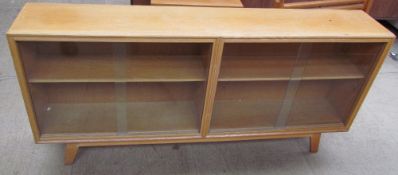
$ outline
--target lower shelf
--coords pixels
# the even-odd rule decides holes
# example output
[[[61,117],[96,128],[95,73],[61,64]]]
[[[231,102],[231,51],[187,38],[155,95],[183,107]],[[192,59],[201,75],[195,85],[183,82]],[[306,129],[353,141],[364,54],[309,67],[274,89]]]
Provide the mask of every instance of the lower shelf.
[[[280,116],[282,101],[251,101],[247,100],[241,101],[218,101],[215,103],[215,107],[211,124],[211,128],[210,132],[222,132],[266,130],[286,129],[300,127],[333,126],[340,125],[338,126],[345,125],[341,115],[337,111],[329,102],[327,99],[314,99],[310,100],[304,100],[296,101],[291,108],[288,114],[286,123],[282,126],[276,127],[277,121]]]
[[[200,131],[198,129],[200,124],[200,120],[199,111],[197,111],[195,102],[190,101],[171,101],[167,102],[145,102],[127,103],[127,115],[128,131],[131,133],[137,133],[142,132],[146,133],[151,132],[166,132],[170,131],[183,132],[188,132],[197,133]]]
[[[112,135],[117,132],[116,114],[116,110],[115,105],[111,103],[83,104],[85,103],[78,104],[74,103],[72,104],[48,104],[47,110],[42,115],[39,119],[39,124],[42,134],[62,134],[85,133],[90,134],[97,133],[102,134]]]
[[[261,100],[256,101],[252,100],[253,101],[245,100],[246,101],[238,100],[220,100],[215,102],[215,106],[211,123],[211,129],[218,130],[242,129],[259,128],[266,128],[273,127],[276,119],[280,110],[281,102],[265,101],[267,100],[259,101]]]
[[[341,116],[337,111],[327,99],[318,99],[314,100],[310,99],[308,100],[301,100],[296,102],[292,107],[287,123],[287,127],[297,126],[316,125],[323,125],[332,124],[330,125],[336,124],[343,123],[343,120]]]
[[[42,134],[48,135],[55,134],[77,134],[81,135],[90,134],[113,135],[134,134],[142,133],[145,134],[153,132],[157,133],[162,132],[181,132],[198,133],[199,121],[199,113],[197,112],[196,105],[193,101],[164,101],[162,102],[133,102],[120,104],[116,103],[78,104],[49,104],[48,110],[42,118],[40,124]]]

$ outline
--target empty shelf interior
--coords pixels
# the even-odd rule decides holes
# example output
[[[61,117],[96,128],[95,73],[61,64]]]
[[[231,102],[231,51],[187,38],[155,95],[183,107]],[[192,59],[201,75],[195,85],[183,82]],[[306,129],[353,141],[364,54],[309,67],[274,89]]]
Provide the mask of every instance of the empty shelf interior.
[[[165,132],[169,133],[182,132],[188,132],[197,135],[203,106],[203,85],[199,82],[184,82],[182,83],[39,83],[32,84],[32,95],[41,133],[45,135],[58,134],[110,134],[112,135],[142,133],[154,133]]]
[[[363,81],[362,79],[355,79],[351,80],[323,80],[301,81],[290,107],[288,108],[290,111],[286,125],[289,127],[296,126],[316,125],[339,124],[345,124],[346,120],[349,116],[354,103],[361,88]]]
[[[278,116],[285,94],[287,86],[287,82],[220,82],[218,86],[215,100],[215,104],[211,124],[211,132],[214,132],[232,129],[246,130],[252,130],[270,127],[273,127]]]
[[[363,83],[363,79],[345,79],[343,80],[314,80],[298,81],[291,83],[288,81],[265,81],[223,82],[219,83],[217,90],[214,109],[211,124],[210,132],[238,131],[247,130],[282,129],[292,127],[337,126],[335,125],[343,126],[350,114],[351,110]]]
[[[248,101],[234,100],[220,100],[215,103],[215,109],[213,112],[213,119],[211,125],[213,130],[222,131],[227,131],[232,129],[249,130],[262,129],[267,128],[274,127],[275,120],[279,112],[281,105],[281,101],[261,100],[263,101],[254,101],[246,100]]]
[[[203,43],[81,43],[59,42],[30,42],[21,44],[24,54],[22,55],[27,71],[28,81],[33,83],[44,82],[149,82],[192,81],[205,81],[207,78],[208,65],[210,61],[211,49],[211,44]]]
[[[31,91],[34,107],[41,135],[75,134],[80,135],[94,134],[107,135],[184,133],[199,134],[209,67],[212,51],[212,43],[116,43],[50,42],[20,42],[20,51]],[[225,43],[209,132],[273,129],[339,124],[345,124],[357,96],[372,66],[382,47],[380,43]]]
[[[365,77],[382,47],[382,44],[366,43],[307,43],[303,44],[279,43],[265,43],[259,43],[255,44],[251,43],[226,43],[224,49],[219,77],[219,81],[269,81],[278,80],[301,79],[305,80],[342,79],[356,79]]]
[[[154,102],[131,102],[127,104],[127,115],[128,129],[130,133],[134,133],[163,132],[167,132],[172,131],[197,133],[200,122],[200,118],[199,114],[201,114],[194,101],[184,100],[186,101],[176,101]]]
[[[117,131],[116,115],[116,108],[114,103],[75,103],[63,104],[53,103],[49,103],[44,107],[48,107],[39,115],[38,114],[40,130],[43,135],[54,134],[88,134],[115,135]]]
[[[364,72],[361,71],[358,66],[353,63],[348,59],[344,56],[317,56],[315,57],[309,58],[305,67],[304,66],[304,71],[301,76],[301,79],[305,80],[309,80],[336,79],[355,79],[364,78],[365,76]]]
[[[340,115],[332,105],[327,99],[312,99],[306,100],[297,101],[291,110],[287,125],[290,126],[300,126],[313,125],[334,124],[343,123],[343,120]]]
[[[224,46],[220,71],[219,81],[244,81],[267,80],[285,80],[289,79],[295,65],[299,44],[263,43],[226,43]]]

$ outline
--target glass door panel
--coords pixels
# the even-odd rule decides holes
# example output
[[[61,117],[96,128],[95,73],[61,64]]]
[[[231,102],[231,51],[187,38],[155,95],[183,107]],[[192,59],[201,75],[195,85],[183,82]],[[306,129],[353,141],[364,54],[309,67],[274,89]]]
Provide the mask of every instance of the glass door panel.
[[[116,113],[117,115],[115,88],[113,83],[35,83],[30,85],[34,109],[40,130],[42,135],[55,134],[76,134],[80,133],[91,134],[95,133],[111,135],[115,134],[117,132]]]
[[[344,126],[348,118],[351,114],[353,106],[369,75],[369,72],[383,48],[383,44],[375,43],[307,43],[302,45],[307,48],[301,54],[301,63],[295,66],[303,71],[293,76],[289,84],[288,92],[296,94],[290,98],[284,99],[291,102],[284,108],[290,112],[281,116],[281,126],[296,127],[312,125],[316,126],[327,125],[337,125]]]
[[[211,51],[211,43],[113,43],[71,42],[22,42],[20,45],[22,53],[22,58],[26,68],[26,73],[29,82],[35,83],[44,82],[141,82],[145,81],[149,82],[156,81],[205,81],[207,78],[207,65],[208,67]]]
[[[89,134],[112,135],[143,134],[192,134],[199,135],[199,132],[212,49],[212,43],[118,43],[96,42],[19,42],[20,51],[30,89],[35,112],[41,134],[46,136],[63,135],[85,135]]]
[[[340,124],[340,125],[344,124],[346,119],[349,115],[353,106],[354,101],[359,93],[363,80],[359,79],[353,79],[351,80],[310,80],[301,82],[298,88],[292,104],[286,125],[290,127],[294,126],[317,125]]]
[[[344,126],[351,113],[353,106],[369,75],[369,72],[384,45],[380,43],[226,43],[223,52],[211,124],[210,133],[229,131],[243,131],[271,129],[283,129],[291,127],[326,126]]]
[[[283,43],[226,43],[224,46],[217,89],[215,99],[210,129],[210,133],[229,131],[243,131],[260,130],[274,128],[276,122],[283,103],[289,80],[296,62],[297,53],[299,48],[299,44]]]
[[[289,80],[291,73],[296,61],[297,53],[300,44],[282,43],[284,44],[276,43],[226,43],[223,50],[222,61],[220,70],[219,81],[259,81],[282,80]]]
[[[203,109],[204,88],[205,83],[201,82],[168,82],[166,83],[162,82],[160,83],[140,83],[128,84],[127,91],[127,96],[125,106],[127,114],[126,123],[127,131],[132,134],[155,132],[172,132],[177,131],[180,133],[198,133],[200,127],[202,111]]]
[[[217,90],[211,124],[211,132],[229,131],[238,130],[256,130],[273,128],[278,116],[283,103],[284,96],[286,92],[287,82],[283,81],[270,82],[264,81],[243,81],[241,82],[219,82]]]

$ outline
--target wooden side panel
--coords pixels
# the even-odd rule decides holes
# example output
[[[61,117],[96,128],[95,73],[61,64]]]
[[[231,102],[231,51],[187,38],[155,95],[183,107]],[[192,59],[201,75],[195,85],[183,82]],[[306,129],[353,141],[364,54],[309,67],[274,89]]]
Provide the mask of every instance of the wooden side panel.
[[[365,98],[370,88],[378,73],[394,42],[394,40],[391,40],[387,43],[385,43],[385,47],[383,49],[379,54],[374,64],[373,64],[369,74],[366,80],[365,84],[360,91],[360,93],[357,99],[355,99],[354,106],[349,117],[347,119],[345,123],[347,130],[350,128]]]
[[[350,111],[351,111],[354,105],[355,100],[358,96],[362,86],[363,86],[364,80],[365,79],[359,79],[357,80],[341,80],[341,82],[331,84],[331,87],[329,92],[327,95],[328,100],[329,98],[329,103],[335,108],[338,115],[341,121],[345,123],[347,119],[350,115]]]
[[[24,67],[20,56],[20,51],[18,47],[17,42],[11,37],[7,37],[9,46],[13,59],[14,64],[18,79],[21,90],[25,105],[25,108],[28,114],[28,117],[33,134],[35,142],[38,142],[40,139],[40,131],[38,126],[36,117],[28,85]]]

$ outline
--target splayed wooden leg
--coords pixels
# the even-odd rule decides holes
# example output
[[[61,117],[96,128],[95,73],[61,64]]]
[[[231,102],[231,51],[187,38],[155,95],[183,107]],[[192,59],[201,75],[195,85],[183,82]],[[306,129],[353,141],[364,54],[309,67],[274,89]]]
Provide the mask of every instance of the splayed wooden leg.
[[[64,163],[65,165],[69,165],[73,164],[74,161],[77,155],[79,148],[78,144],[66,144],[65,147],[64,159]]]
[[[318,149],[319,147],[321,134],[319,133],[315,134],[314,134],[310,136],[310,152],[313,153],[317,153],[318,151]]]

